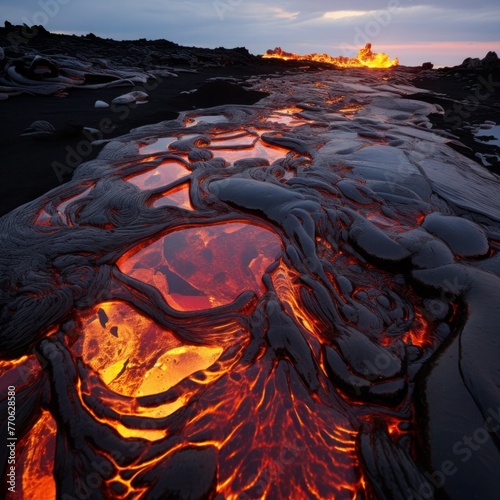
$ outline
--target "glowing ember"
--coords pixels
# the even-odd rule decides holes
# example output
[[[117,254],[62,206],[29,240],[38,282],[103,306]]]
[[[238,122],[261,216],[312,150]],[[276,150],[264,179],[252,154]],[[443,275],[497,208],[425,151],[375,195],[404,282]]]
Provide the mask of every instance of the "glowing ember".
[[[398,59],[391,60],[389,56],[384,53],[373,53],[371,49],[371,44],[367,43],[364,48],[359,50],[356,58],[350,58],[343,56],[333,57],[327,54],[319,54],[315,53],[304,55],[300,55],[283,51],[279,46],[273,50],[269,50],[262,56],[265,58],[277,58],[289,60],[312,61],[331,64],[340,68],[359,68],[363,67],[374,68],[390,68],[399,65]]]

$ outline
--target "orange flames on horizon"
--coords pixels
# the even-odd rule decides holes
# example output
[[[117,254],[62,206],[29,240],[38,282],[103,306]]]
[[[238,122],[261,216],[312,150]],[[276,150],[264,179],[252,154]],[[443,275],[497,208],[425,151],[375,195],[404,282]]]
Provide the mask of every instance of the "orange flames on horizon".
[[[374,68],[389,68],[398,66],[399,62],[397,57],[393,61],[386,53],[376,53],[372,52],[370,43],[367,43],[364,48],[359,50],[356,58],[351,58],[343,56],[333,57],[325,53],[321,54],[314,53],[303,55],[296,54],[284,51],[279,46],[273,50],[269,50],[261,57],[266,58],[277,58],[287,60],[296,60],[311,61],[331,64],[339,68],[359,68],[363,67]]]

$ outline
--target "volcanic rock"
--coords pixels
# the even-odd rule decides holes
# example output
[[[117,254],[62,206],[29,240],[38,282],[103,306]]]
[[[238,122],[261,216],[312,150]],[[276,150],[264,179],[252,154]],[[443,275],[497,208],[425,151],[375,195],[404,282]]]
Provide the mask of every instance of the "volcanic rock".
[[[100,100],[97,100],[95,103],[94,107],[97,108],[108,108],[109,106],[109,104],[104,101]]]
[[[482,61],[482,66],[486,69],[499,69],[500,67],[500,60],[498,57],[497,53],[493,51],[489,51],[485,57]]]
[[[114,104],[129,104],[135,102],[146,102],[149,97],[147,93],[140,91],[133,91],[126,94],[124,94],[113,99],[112,102]]]
[[[489,51],[486,56],[482,59],[476,58],[466,58],[460,66],[457,67],[472,70],[482,70],[480,71],[489,70],[495,70],[500,69],[500,60],[497,54],[493,51]]]
[[[36,137],[47,136],[53,134],[55,130],[54,126],[50,123],[44,120],[37,120],[30,125],[22,134],[24,136],[38,136]]]

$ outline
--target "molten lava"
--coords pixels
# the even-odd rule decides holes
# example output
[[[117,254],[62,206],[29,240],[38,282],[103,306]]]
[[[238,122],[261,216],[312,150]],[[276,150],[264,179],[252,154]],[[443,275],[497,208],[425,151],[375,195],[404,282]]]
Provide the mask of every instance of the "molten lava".
[[[268,50],[263,56],[263,58],[277,58],[287,60],[311,61],[325,63],[333,65],[339,68],[360,68],[364,67],[373,68],[389,68],[398,66],[399,62],[397,58],[392,60],[386,53],[376,53],[372,52],[370,43],[367,43],[364,48],[359,50],[356,58],[350,58],[343,56],[333,57],[325,53],[321,54],[316,53],[301,55],[283,51],[279,46],[273,50]]]
[[[456,208],[447,202],[441,174],[436,195],[424,170],[430,175],[447,167],[433,159],[460,159],[445,148],[441,135],[429,149],[430,130],[416,128],[428,106],[399,96],[409,88],[378,81],[369,87],[365,71],[329,72],[299,74],[301,85],[266,82],[279,88],[265,104],[187,113],[155,142],[149,132],[118,161],[111,147],[104,163],[90,163],[91,179],[81,177],[11,215],[20,218],[3,226],[0,265],[5,270],[0,295],[7,305],[0,314],[0,405],[7,406],[7,394],[16,393],[15,433],[18,499],[93,498],[128,500],[183,498],[242,500],[415,498],[436,474],[430,463],[417,462],[426,455],[425,400],[416,403],[415,394],[426,393],[418,373],[442,346],[452,345],[455,332],[474,349],[477,335],[496,347],[498,277],[485,271],[497,264],[496,246],[477,223],[449,216]],[[320,61],[343,67],[391,67],[398,63],[366,46],[355,59],[292,55],[278,50],[265,56]],[[492,315],[491,336],[483,334],[483,320]],[[449,397],[439,384],[439,399]]]

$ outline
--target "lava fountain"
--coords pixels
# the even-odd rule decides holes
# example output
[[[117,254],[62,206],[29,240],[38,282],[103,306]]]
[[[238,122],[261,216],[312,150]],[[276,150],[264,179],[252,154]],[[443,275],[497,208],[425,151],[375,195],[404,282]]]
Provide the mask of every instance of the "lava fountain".
[[[355,58],[351,58],[344,56],[333,57],[325,53],[321,54],[316,53],[301,55],[283,51],[280,47],[276,47],[274,50],[270,49],[261,57],[266,58],[276,58],[288,60],[311,61],[330,64],[339,68],[360,68],[364,67],[371,68],[379,68],[384,69],[398,66],[399,63],[397,58],[392,61],[386,53],[374,53],[371,49],[371,43],[367,43],[364,47],[359,50]]]
[[[472,433],[495,407],[498,357],[496,292],[500,287],[498,252],[500,245],[500,208],[495,200],[498,179],[449,148],[452,137],[429,130],[428,113],[443,111],[433,105],[401,97],[412,92],[403,69],[397,69],[399,82],[353,69],[346,78],[334,71],[303,74],[259,82],[271,95],[255,106],[227,106],[183,113],[178,120],[138,129],[106,145],[97,160],[79,166],[72,181],[0,219],[1,317],[1,415],[7,415],[10,394],[15,394],[15,426],[3,419],[1,439],[15,438],[15,455],[0,455],[3,478],[14,460],[16,498],[211,499],[335,498],[340,499],[408,498],[427,495],[447,453],[468,428]],[[474,463],[454,461],[456,472],[438,487],[452,498],[472,491],[465,481]],[[482,469],[474,469],[474,491],[485,499],[497,491]],[[481,448],[493,465],[499,463],[498,451],[491,440]],[[3,494],[12,496],[3,481]]]

